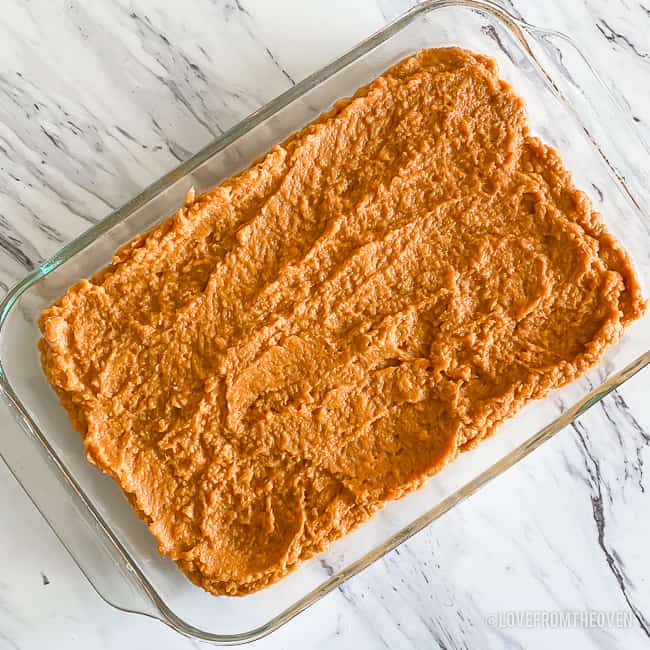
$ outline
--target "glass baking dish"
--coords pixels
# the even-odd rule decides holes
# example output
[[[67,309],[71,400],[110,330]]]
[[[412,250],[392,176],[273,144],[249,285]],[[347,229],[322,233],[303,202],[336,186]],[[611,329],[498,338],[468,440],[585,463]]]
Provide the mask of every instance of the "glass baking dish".
[[[609,350],[602,362],[578,381],[531,404],[476,449],[465,454],[427,482],[421,490],[388,505],[370,521],[272,587],[244,597],[213,597],[190,583],[169,559],[161,557],[146,527],[133,512],[118,486],[86,461],[80,436],[75,432],[42,374],[36,346],[39,335],[36,323],[40,311],[80,278],[89,276],[107,264],[116,248],[178,209],[190,185],[202,192],[250,163],[256,157],[394,63],[422,47],[458,45],[495,57],[502,75],[526,101],[532,129],[559,150],[578,185],[589,194],[610,228],[631,254],[647,296],[650,277],[650,222],[642,208],[650,197],[641,182],[641,169],[647,164],[648,148],[634,136],[628,115],[618,107],[588,63],[567,37],[523,23],[488,0],[441,0],[422,3],[336,61],[312,75],[265,106],[46,261],[9,292],[0,309],[0,383],[9,408],[23,429],[19,436],[4,430],[0,439],[0,452],[11,470],[96,590],[106,601],[119,608],[153,616],[188,636],[227,645],[256,639],[272,631],[418,531],[542,443],[650,362],[650,330],[647,316],[628,329],[620,343]]]

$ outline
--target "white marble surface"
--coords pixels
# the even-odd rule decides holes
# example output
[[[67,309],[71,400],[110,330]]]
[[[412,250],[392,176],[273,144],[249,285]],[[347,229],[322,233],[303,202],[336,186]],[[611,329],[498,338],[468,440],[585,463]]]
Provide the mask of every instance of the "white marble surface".
[[[191,10],[178,1],[3,1],[0,22],[0,284],[3,291],[34,265],[258,106],[353,45],[410,5],[408,0],[317,1],[195,0]],[[254,647],[351,648],[549,648],[642,648],[650,644],[650,579],[647,463],[650,443],[649,374],[646,370],[514,468],[400,548]],[[63,648],[187,648],[199,646],[153,620],[118,612],[99,599],[2,464],[0,469],[0,649]],[[571,33],[634,116],[638,132],[650,137],[650,5],[635,0],[503,1],[531,21]],[[493,616],[507,611],[621,611],[622,627],[555,626],[542,623],[506,628],[495,625]],[[0,413],[0,436],[17,434],[4,409]]]

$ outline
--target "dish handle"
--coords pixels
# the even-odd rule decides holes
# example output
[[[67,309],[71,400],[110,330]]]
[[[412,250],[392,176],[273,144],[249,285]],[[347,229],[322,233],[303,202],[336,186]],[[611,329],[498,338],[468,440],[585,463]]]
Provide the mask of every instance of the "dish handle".
[[[104,529],[79,494],[63,483],[63,475],[59,469],[52,466],[53,460],[35,434],[33,422],[10,404],[4,404],[0,399],[0,419],[8,425],[1,434],[0,455],[11,473],[101,598],[118,609],[164,619],[153,599],[146,591],[128,563],[108,537]],[[27,435],[13,431],[8,412]],[[7,395],[5,390],[5,398],[11,402],[11,395]]]
[[[650,185],[644,181],[650,164],[650,148],[626,99],[618,94],[616,90],[608,85],[593,67],[582,49],[567,34],[543,28],[518,20],[522,41],[539,65],[542,73],[554,91],[562,97],[584,124],[585,132],[612,170],[637,208],[647,217],[644,206],[650,204]]]

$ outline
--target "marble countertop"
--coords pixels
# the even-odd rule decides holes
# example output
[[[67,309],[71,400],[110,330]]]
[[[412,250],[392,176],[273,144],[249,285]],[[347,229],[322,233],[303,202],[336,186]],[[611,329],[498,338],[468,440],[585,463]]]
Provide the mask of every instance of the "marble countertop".
[[[410,0],[309,1],[197,0],[189,12],[183,3],[161,0],[80,1],[9,0],[0,15],[0,288],[4,291],[37,263],[266,101],[338,55],[409,7]],[[642,648],[650,644],[650,561],[647,555],[649,486],[645,463],[650,458],[650,372],[645,370],[511,470],[409,541],[253,648],[350,648],[548,648],[554,643],[577,648]],[[154,620],[113,610],[96,595],[7,470],[0,463],[0,650],[43,648],[191,648],[200,644],[183,638]],[[632,112],[638,132],[650,139],[650,3],[627,0],[552,1],[502,0],[510,9],[539,24],[571,33],[619,99]],[[541,614],[566,611],[618,613],[605,628],[545,621]],[[0,417],[2,436],[17,433],[3,408]],[[532,612],[532,618],[510,627],[507,613]]]

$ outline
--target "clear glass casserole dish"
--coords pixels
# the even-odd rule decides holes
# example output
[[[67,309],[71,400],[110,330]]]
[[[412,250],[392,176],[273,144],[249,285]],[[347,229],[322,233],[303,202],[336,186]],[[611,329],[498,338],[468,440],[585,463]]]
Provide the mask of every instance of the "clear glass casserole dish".
[[[650,222],[642,207],[650,198],[642,185],[639,169],[647,162],[648,149],[636,139],[625,113],[619,109],[583,56],[566,36],[527,25],[487,0],[435,0],[420,5],[337,60],[269,103],[35,269],[8,294],[0,308],[0,384],[5,398],[25,435],[0,437],[0,451],[6,463],[99,594],[115,607],[156,617],[187,636],[223,644],[247,642],[269,633],[405,540],[527,454],[650,362],[649,315],[632,325],[618,344],[583,378],[526,407],[492,437],[445,468],[417,492],[390,504],[373,519],[273,586],[246,597],[214,597],[189,582],[168,559],[158,555],[153,537],[131,508],[118,486],[87,462],[80,439],[42,373],[36,346],[39,335],[36,321],[40,312],[79,278],[86,277],[108,264],[115,249],[177,210],[189,186],[203,191],[243,168],[269,148],[399,60],[421,48],[458,45],[496,58],[501,74],[525,100],[532,130],[559,150],[578,187],[586,191],[612,231],[631,254],[647,297],[650,284]]]

